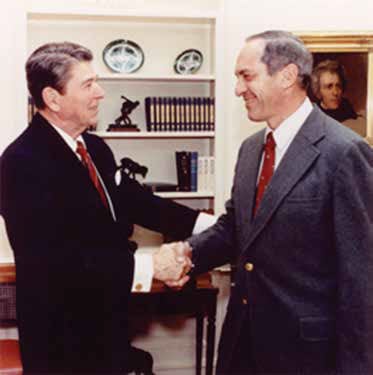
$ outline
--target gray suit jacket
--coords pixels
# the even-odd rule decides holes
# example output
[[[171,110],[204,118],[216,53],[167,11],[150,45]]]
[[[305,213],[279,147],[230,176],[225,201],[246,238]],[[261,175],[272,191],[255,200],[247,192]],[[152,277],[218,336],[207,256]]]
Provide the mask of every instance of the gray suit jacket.
[[[226,213],[220,217],[216,225],[191,240],[196,274],[236,259],[235,287],[231,296],[219,346],[218,372],[229,372],[243,326],[243,321],[247,318],[246,331],[247,354],[253,357],[259,370],[265,373],[280,372],[291,374],[308,372],[313,374],[323,372],[351,374],[373,374],[372,360],[373,354],[373,230],[373,151],[359,136],[314,108],[294,139],[274,174],[255,217],[252,216],[259,164],[264,138],[264,130],[244,141],[239,152],[231,197],[226,206]],[[250,272],[244,267],[248,261],[255,266]]]

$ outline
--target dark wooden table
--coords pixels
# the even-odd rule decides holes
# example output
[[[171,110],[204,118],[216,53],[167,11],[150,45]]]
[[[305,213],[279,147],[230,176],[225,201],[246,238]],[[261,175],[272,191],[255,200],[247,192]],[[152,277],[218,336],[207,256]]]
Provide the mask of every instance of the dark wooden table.
[[[184,314],[193,315],[196,319],[196,374],[200,375],[202,366],[202,347],[204,332],[204,320],[207,319],[206,340],[206,375],[212,375],[213,371],[215,340],[215,327],[217,300],[218,289],[212,286],[209,273],[200,276],[190,285],[178,291],[172,290],[166,287],[162,282],[153,282],[151,293],[132,293],[130,304],[130,311],[137,316],[140,314],[148,316],[161,315]]]
[[[151,292],[147,293],[134,292],[130,300],[130,311],[137,316],[141,314],[148,316],[161,315],[184,314],[190,314],[196,318],[196,374],[201,375],[202,363],[202,353],[204,330],[204,321],[207,320],[206,339],[206,375],[212,375],[213,371],[215,340],[215,327],[217,300],[218,289],[212,286],[209,273],[200,276],[190,285],[178,291],[167,288],[163,283],[155,281],[153,283]],[[0,283],[8,287],[15,282],[15,268],[14,264],[6,263],[0,263]]]

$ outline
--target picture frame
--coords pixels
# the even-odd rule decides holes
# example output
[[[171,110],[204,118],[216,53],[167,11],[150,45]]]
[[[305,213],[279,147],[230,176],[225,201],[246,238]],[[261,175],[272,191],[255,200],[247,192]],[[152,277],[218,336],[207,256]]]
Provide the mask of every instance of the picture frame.
[[[312,53],[314,58],[314,68],[323,61],[327,60],[337,61],[342,66],[345,73],[346,83],[343,92],[343,96],[351,105],[357,115],[356,121],[352,120],[340,121],[345,125],[365,138],[369,144],[373,146],[373,32],[353,32],[349,33],[335,32],[294,32],[301,39]],[[309,93],[310,99],[314,102],[321,101],[320,96],[316,97],[310,88]]]

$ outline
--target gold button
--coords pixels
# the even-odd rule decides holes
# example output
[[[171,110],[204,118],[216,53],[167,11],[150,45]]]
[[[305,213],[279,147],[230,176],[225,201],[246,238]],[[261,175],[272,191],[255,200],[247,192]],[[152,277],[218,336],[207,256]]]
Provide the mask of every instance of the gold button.
[[[135,285],[135,290],[137,291],[141,291],[143,286],[141,285],[143,284],[139,283]]]
[[[249,304],[248,303],[247,299],[243,298],[242,301],[243,304],[245,305]]]
[[[246,271],[250,272],[253,271],[254,267],[255,266],[251,263],[246,263],[245,266]]]

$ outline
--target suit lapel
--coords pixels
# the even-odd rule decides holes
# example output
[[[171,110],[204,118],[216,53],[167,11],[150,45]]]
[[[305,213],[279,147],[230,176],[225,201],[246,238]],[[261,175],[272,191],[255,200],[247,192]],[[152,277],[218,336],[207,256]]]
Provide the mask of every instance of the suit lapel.
[[[307,119],[290,145],[274,174],[268,187],[262,199],[260,206],[254,219],[245,241],[246,250],[265,227],[284,199],[301,178],[313,164],[319,156],[320,152],[314,144],[323,137],[325,133],[323,117],[318,109],[314,108],[310,115]]]
[[[106,211],[94,186],[91,181],[86,169],[71,149],[44,117],[39,114],[36,114],[30,126],[35,141],[39,150],[44,150],[43,154],[53,166],[57,174],[64,176],[63,183],[64,187],[72,186],[68,190],[74,192],[74,196],[87,200],[95,201],[97,206],[102,207]]]
[[[239,201],[243,203],[240,209],[242,221],[244,228],[244,233],[250,233],[251,231],[253,206],[254,205],[256,189],[256,184],[259,166],[263,148],[265,130],[263,130],[254,135],[250,140],[252,141],[247,147],[244,155],[242,155],[242,163],[244,167],[244,171],[238,171],[238,176],[239,180],[238,183],[240,187],[239,191],[240,191]]]
[[[31,125],[30,125],[33,136],[38,145],[38,148],[44,151],[48,156],[51,162],[55,163],[55,168],[66,168],[70,169],[70,173],[79,171],[81,172],[82,166],[75,154],[62,138],[43,116],[37,113],[34,117]]]

